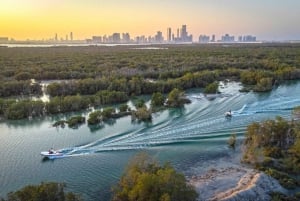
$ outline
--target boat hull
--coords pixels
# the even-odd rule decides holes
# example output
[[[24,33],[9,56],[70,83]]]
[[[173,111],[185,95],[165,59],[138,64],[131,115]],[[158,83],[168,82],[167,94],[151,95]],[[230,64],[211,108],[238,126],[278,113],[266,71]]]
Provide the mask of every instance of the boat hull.
[[[65,155],[63,153],[57,152],[49,153],[48,151],[44,151],[40,153],[41,155],[50,159],[59,158],[63,157]]]

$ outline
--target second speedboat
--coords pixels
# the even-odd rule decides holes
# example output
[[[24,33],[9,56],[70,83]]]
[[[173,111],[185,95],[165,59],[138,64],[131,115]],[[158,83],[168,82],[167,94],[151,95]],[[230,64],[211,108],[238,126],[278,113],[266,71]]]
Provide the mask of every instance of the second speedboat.
[[[58,151],[51,149],[48,151],[43,151],[42,150],[41,155],[50,159],[58,158],[63,156],[64,154]]]
[[[225,117],[229,117],[227,118],[232,117],[232,113],[231,110],[225,113]]]

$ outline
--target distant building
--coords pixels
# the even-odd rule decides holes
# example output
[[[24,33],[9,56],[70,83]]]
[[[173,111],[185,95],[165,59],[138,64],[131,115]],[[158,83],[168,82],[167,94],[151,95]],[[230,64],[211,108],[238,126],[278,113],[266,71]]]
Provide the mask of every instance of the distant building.
[[[182,41],[188,40],[187,39],[188,35],[186,27],[186,25],[182,25],[181,32],[181,37]]]
[[[57,41],[58,41],[58,36],[56,32],[55,35],[54,40]]]
[[[256,37],[255,36],[247,35],[245,36],[243,36],[243,42],[256,42]]]
[[[113,33],[112,37],[112,41],[110,42],[115,43],[120,43],[121,41],[120,33]]]
[[[186,25],[182,25],[181,29],[177,29],[177,37],[175,38],[175,42],[192,42],[193,36],[188,34],[187,30],[187,26]]]
[[[223,37],[222,35],[221,42],[223,42],[227,43],[234,42],[234,36],[230,36],[229,34],[225,34]]]
[[[256,37],[251,35],[247,35],[243,36],[239,36],[238,38],[238,42],[242,42],[240,43],[245,42],[256,42]]]
[[[180,29],[178,27],[177,32],[177,38],[178,40],[181,36],[180,35]]]
[[[108,43],[109,41],[108,42],[108,38],[105,34],[102,39],[103,44],[104,43]]]
[[[167,31],[167,41],[170,42],[172,41],[172,33],[171,28],[168,28]]]
[[[92,36],[92,43],[102,43],[102,37],[100,36]]]
[[[5,43],[9,42],[9,38],[7,37],[0,37],[0,43]]]
[[[73,34],[74,33],[70,32],[70,40],[73,41]]]
[[[215,42],[216,40],[215,39],[215,35],[213,33],[212,37],[211,42]]]
[[[155,36],[155,43],[162,43],[164,39],[163,40],[162,32],[161,31],[157,31],[157,34]]]
[[[205,35],[200,35],[199,38],[199,43],[209,43],[210,39],[210,37]]]
[[[123,33],[122,36],[122,42],[125,43],[130,43],[130,39],[131,41],[129,33]]]
[[[239,36],[238,38],[238,42],[243,42],[243,36]]]

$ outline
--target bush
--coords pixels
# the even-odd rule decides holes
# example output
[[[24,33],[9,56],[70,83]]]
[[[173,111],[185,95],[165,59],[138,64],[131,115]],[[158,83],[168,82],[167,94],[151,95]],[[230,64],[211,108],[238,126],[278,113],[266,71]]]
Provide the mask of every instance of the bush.
[[[204,93],[209,94],[213,94],[218,92],[218,88],[219,86],[217,82],[214,82],[210,84],[205,87],[204,92]]]
[[[60,120],[56,122],[51,126],[56,127],[60,126],[62,128],[66,127],[65,126],[66,121],[64,120]]]
[[[72,117],[65,122],[67,123],[69,127],[74,128],[81,124],[85,123],[85,117],[79,116],[76,116]]]
[[[135,120],[142,121],[151,121],[152,119],[152,114],[151,110],[149,110],[145,107],[141,107],[143,108],[138,108],[137,111],[133,111],[132,114],[132,120],[135,121]]]
[[[109,119],[112,118],[112,117],[115,112],[115,108],[109,107],[104,109],[103,109],[102,113],[102,117],[104,121]]]
[[[144,99],[138,99],[135,104],[135,107],[138,108],[146,107]]]
[[[170,107],[180,107],[184,105],[185,102],[186,104],[186,98],[185,100],[184,92],[176,88],[175,88],[168,94],[167,101],[167,105]]]
[[[95,111],[89,114],[88,123],[90,125],[94,125],[100,123],[102,120],[102,115],[101,111]]]
[[[126,104],[121,104],[119,107],[119,111],[122,112],[126,112],[130,110],[129,106]]]
[[[113,189],[113,194],[112,201],[137,201],[135,200],[144,201],[195,201],[198,196],[196,192],[192,186],[186,183],[186,180],[183,174],[175,172],[175,169],[168,164],[161,166],[152,158],[145,154],[138,154],[129,164],[129,166],[117,185]]]
[[[30,185],[23,188],[22,189],[15,192],[12,192],[7,195],[7,200],[3,199],[3,201],[81,201],[82,199],[77,195],[71,192],[65,193],[64,189],[66,184],[50,182],[48,183],[42,183],[39,185],[33,186],[35,185]]]
[[[278,180],[281,185],[286,188],[291,189],[295,189],[293,188],[297,187],[297,181],[291,177],[287,174],[283,172],[270,168],[269,168],[264,172],[270,176]]]
[[[236,142],[236,134],[232,134],[229,139],[228,142],[229,147],[234,148],[235,148]]]
[[[159,92],[156,92],[158,93],[154,93],[152,96],[151,101],[151,107],[160,107],[164,105],[165,99],[163,95]]]
[[[271,91],[272,89],[272,85],[273,81],[272,78],[261,78],[258,82],[254,88],[254,91],[259,92],[264,92]]]

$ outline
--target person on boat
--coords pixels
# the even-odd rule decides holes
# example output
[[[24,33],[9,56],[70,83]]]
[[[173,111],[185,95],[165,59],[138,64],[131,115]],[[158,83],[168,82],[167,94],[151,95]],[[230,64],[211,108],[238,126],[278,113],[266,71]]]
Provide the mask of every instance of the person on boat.
[[[48,154],[53,154],[54,153],[54,149],[52,147],[48,152],[50,153]]]
[[[229,111],[225,113],[226,118],[227,117],[231,117],[232,115],[232,113],[230,109]]]

